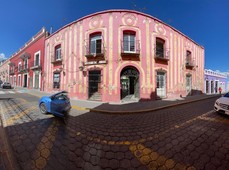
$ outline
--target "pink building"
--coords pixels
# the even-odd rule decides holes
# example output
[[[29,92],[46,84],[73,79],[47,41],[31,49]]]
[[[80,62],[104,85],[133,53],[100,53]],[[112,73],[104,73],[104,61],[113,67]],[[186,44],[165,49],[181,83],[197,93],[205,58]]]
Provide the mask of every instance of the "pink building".
[[[82,18],[63,27],[45,39],[45,45],[44,90],[49,92],[59,90],[67,90],[73,98],[88,100],[99,100],[109,102],[119,102],[123,100],[153,100],[163,98],[173,98],[181,95],[184,96],[202,92],[204,88],[204,48],[174,28],[156,18],[146,14],[129,10],[110,10],[96,13]]]
[[[8,59],[2,62],[0,62],[0,80],[3,82],[8,82],[9,80],[9,76],[8,72],[9,68],[8,69],[9,65],[8,67],[9,61]]]
[[[45,28],[43,28],[34,36],[20,49],[14,54],[10,57],[9,68],[9,81],[14,87],[18,86],[19,87],[23,87],[33,89],[37,89],[41,90],[43,89],[42,78],[42,71],[44,64],[44,47],[45,39],[47,35]]]

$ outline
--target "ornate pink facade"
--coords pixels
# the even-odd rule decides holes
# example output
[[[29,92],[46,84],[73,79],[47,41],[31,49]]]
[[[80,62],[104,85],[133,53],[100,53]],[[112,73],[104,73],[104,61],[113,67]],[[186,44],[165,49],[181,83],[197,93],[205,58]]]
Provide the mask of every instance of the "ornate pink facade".
[[[9,66],[8,65],[10,61],[9,60],[8,58],[7,60],[1,63],[0,64],[0,80],[4,82],[8,82],[9,80],[9,74],[8,69],[9,71]]]
[[[67,25],[57,31],[46,38],[45,43],[44,89],[46,91],[67,90],[72,98],[87,100],[99,100],[107,102],[119,102],[123,100],[150,100],[160,98],[173,98],[181,95],[184,96],[202,92],[204,88],[204,48],[177,30],[159,20],[158,19],[143,13],[127,10],[109,10],[89,15]]]

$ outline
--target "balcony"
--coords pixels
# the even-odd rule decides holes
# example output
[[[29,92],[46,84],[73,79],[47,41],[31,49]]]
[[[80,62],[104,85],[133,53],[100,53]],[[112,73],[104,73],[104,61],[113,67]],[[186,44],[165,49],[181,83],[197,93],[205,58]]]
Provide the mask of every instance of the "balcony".
[[[24,70],[28,69],[29,65],[28,64],[24,64],[23,68]]]
[[[15,73],[15,71],[14,70],[10,70],[9,73],[9,75],[14,75]]]
[[[89,45],[86,46],[85,57],[86,57],[88,61],[98,61],[106,59],[104,58],[104,54],[105,50],[104,51],[103,44],[101,43],[97,43],[96,46],[97,47],[93,49],[89,47],[91,46]]]
[[[140,60],[139,55],[140,57],[140,41],[138,40],[134,41],[122,41],[121,44],[121,53],[122,59],[127,60],[132,60],[137,61],[135,60]]]
[[[186,60],[185,66],[186,64],[186,69],[193,69],[195,67],[195,63],[194,60]]]
[[[24,65],[19,67],[18,70],[19,73],[28,73],[29,71],[29,65],[27,64]]]
[[[40,70],[42,68],[40,62],[39,61],[35,61],[34,63],[34,61],[30,63],[31,67],[29,68],[32,70]]]
[[[63,60],[62,57],[56,58],[52,57],[51,63],[54,64],[61,64]]]
[[[18,68],[18,73],[23,73],[23,68],[20,64]]]
[[[22,60],[28,59],[32,56],[27,52],[24,52],[20,57]]]
[[[167,63],[169,60],[169,50],[168,49],[162,50],[164,49],[160,50],[155,49],[155,52],[154,57],[156,62],[165,63]]]
[[[9,62],[9,64],[7,65],[11,66],[15,66],[15,63],[13,62]]]

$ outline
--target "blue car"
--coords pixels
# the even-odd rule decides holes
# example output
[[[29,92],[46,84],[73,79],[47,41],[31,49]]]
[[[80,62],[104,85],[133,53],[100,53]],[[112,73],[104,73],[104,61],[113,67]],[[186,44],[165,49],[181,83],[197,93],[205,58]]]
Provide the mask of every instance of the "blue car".
[[[64,117],[70,112],[71,108],[70,100],[68,96],[68,92],[66,91],[62,91],[57,93],[56,93],[50,96],[43,96],[39,101],[39,107],[42,114],[52,113],[54,116],[63,117]]]

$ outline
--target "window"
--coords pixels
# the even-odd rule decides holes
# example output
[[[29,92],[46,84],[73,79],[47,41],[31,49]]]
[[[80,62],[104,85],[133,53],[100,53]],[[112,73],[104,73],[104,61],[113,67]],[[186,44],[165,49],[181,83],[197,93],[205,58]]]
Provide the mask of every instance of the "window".
[[[186,51],[186,65],[190,65],[191,63],[191,52],[190,51]]]
[[[134,32],[124,32],[123,39],[123,46],[124,52],[132,52],[132,53],[136,52],[135,41],[136,43],[136,36]]]
[[[159,38],[156,38],[156,57],[164,58],[164,47],[165,41]]]
[[[20,72],[22,69],[21,63],[22,62],[18,63],[18,71]]]
[[[26,58],[24,61],[24,69],[27,69],[28,67],[28,60]]]
[[[53,78],[53,88],[58,88],[59,90],[60,86],[60,73],[54,73]]]
[[[35,56],[34,66],[39,66],[40,62],[40,53],[36,53]]]
[[[11,66],[10,68],[10,72],[13,73],[14,73],[15,67],[16,66]]]
[[[57,45],[55,48],[55,60],[61,60],[61,45]]]
[[[90,54],[101,54],[102,52],[102,37],[100,32],[99,34],[95,34],[90,36]]]

